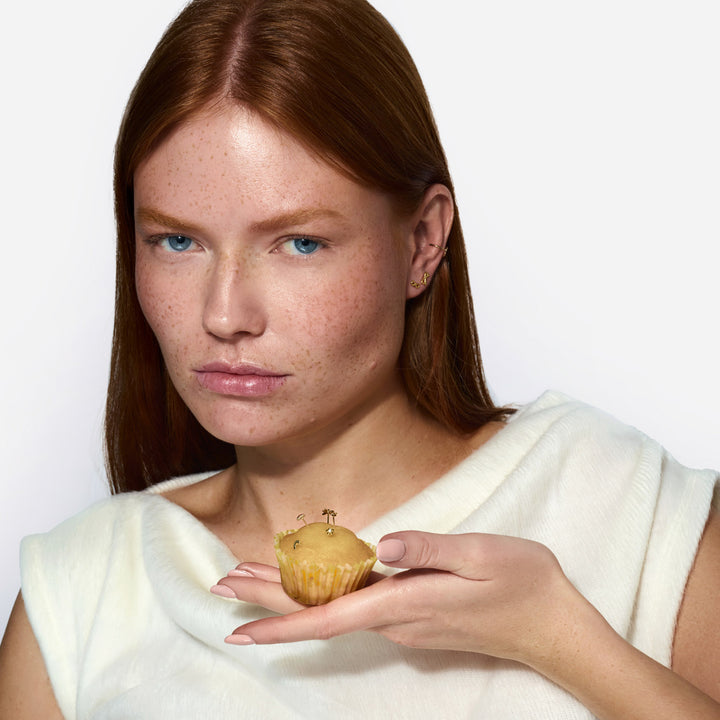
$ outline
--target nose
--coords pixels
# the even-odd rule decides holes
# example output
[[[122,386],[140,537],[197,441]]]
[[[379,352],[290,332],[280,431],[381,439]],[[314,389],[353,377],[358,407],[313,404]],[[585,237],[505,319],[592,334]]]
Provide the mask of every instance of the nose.
[[[208,272],[202,321],[204,330],[208,333],[222,339],[233,339],[240,335],[260,336],[266,328],[266,316],[261,279],[239,258],[226,257],[219,260]]]

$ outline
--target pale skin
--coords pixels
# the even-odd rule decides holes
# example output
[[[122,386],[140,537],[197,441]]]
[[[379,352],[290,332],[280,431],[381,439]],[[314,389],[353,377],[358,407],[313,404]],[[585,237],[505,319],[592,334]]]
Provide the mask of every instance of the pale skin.
[[[720,528],[720,520],[711,515],[688,583],[676,629],[672,671],[655,663],[621,639],[568,581],[550,549],[526,540],[481,534],[442,536],[416,532],[396,533],[381,540],[377,552],[385,564],[407,570],[319,608],[305,608],[283,594],[270,542],[275,528],[293,527],[299,509],[342,507],[342,524],[360,528],[419,492],[503,428],[493,423],[465,437],[450,432],[416,409],[405,392],[396,369],[406,301],[425,291],[410,284],[438,268],[455,210],[446,187],[432,186],[413,215],[399,215],[387,198],[356,183],[243,108],[224,106],[199,116],[177,131],[140,167],[136,176],[137,284],[142,308],[158,339],[171,376],[185,402],[208,430],[237,447],[238,464],[203,482],[167,495],[198,518],[244,561],[213,590],[261,605],[282,615],[237,627],[227,640],[235,644],[260,644],[328,637],[362,629],[410,646],[490,654],[523,662],[572,692],[600,718],[720,718]],[[20,596],[0,649],[0,718],[60,718],[41,656]],[[204,367],[219,362],[263,368],[281,379],[254,390],[218,392],[199,379]]]

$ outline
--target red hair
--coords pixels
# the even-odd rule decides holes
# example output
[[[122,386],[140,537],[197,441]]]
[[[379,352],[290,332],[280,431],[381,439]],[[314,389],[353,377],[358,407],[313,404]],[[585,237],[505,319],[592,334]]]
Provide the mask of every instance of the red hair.
[[[158,345],[139,307],[134,280],[134,228],[133,177],[140,163],[179,125],[212,103],[230,99],[248,107],[292,135],[359,182],[390,194],[404,211],[415,210],[428,187],[439,182],[454,191],[447,163],[423,84],[408,51],[389,23],[366,0],[193,0],[167,29],[135,86],[126,109],[116,146],[114,183],[118,242],[115,328],[106,415],[106,455],[111,486],[115,492],[139,489],[173,476],[229,466],[236,460],[233,447],[213,437],[198,424],[170,383]],[[450,251],[425,292],[407,304],[405,337],[398,364],[407,389],[421,408],[449,428],[464,434],[512,411],[493,405],[484,378],[477,339],[461,225],[457,214],[447,244]]]

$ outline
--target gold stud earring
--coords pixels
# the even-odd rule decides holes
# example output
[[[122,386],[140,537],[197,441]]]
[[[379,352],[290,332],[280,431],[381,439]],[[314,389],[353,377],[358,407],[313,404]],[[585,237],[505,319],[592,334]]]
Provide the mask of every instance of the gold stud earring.
[[[411,281],[410,285],[415,288],[420,288],[427,285],[427,282],[430,277],[430,273],[425,272],[423,275],[421,282]]]

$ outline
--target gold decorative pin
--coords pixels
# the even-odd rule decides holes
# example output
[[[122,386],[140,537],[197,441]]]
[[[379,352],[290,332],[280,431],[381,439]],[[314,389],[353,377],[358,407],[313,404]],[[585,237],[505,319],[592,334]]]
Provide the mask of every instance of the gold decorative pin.
[[[334,535],[335,531],[333,526],[330,526],[330,519],[332,518],[333,525],[335,525],[335,518],[337,514],[334,510],[328,509],[327,508],[322,511],[322,515],[326,516],[327,520],[328,526],[326,530],[326,534],[330,536]]]

